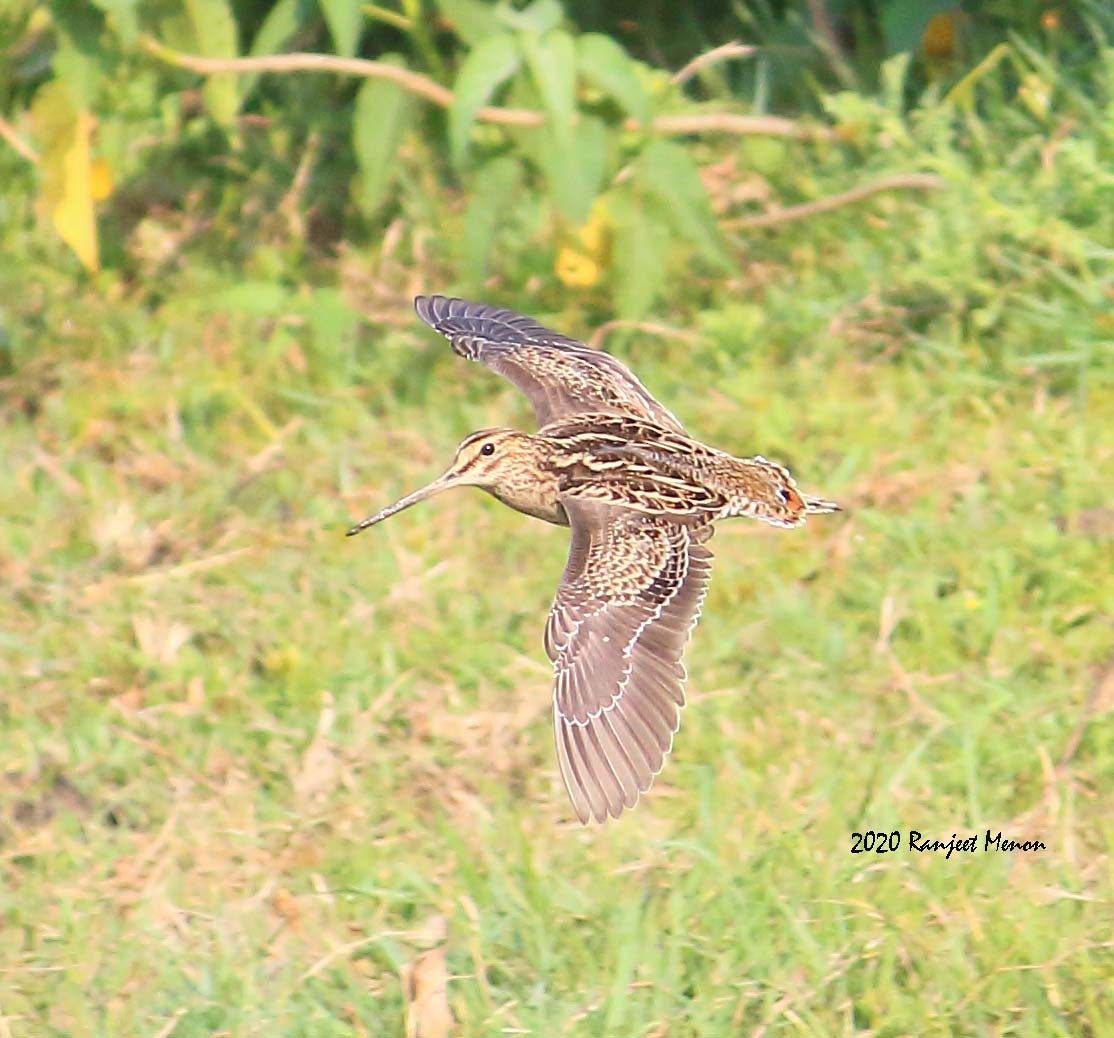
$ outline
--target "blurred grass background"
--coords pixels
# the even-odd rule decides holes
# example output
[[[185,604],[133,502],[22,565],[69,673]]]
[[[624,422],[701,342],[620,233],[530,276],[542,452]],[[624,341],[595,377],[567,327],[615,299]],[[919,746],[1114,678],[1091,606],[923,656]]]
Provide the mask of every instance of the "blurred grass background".
[[[453,1027],[410,1006],[411,1028],[438,1035],[1102,1035],[1114,1033],[1114,733],[1114,515],[1111,53],[1099,6],[1023,5],[1011,14],[948,7],[950,50],[922,14],[867,19],[857,4],[766,5],[625,16],[570,2],[562,26],[611,33],[648,68],[671,67],[740,33],[764,48],[759,62],[714,69],[694,104],[792,117],[832,136],[696,136],[676,145],[699,176],[700,197],[679,186],[702,230],[630,217],[624,177],[653,168],[639,139],[611,119],[613,164],[580,224],[559,208],[521,140],[476,126],[481,156],[452,166],[436,113],[401,132],[380,199],[366,206],[369,173],[348,141],[352,83],[264,76],[228,128],[195,95],[200,78],[168,73],[103,30],[94,60],[117,62],[88,95],[107,194],[98,211],[99,262],[85,270],[42,207],[51,148],[23,113],[46,84],[64,81],[68,6],[21,3],[2,16],[10,72],[2,112],[16,146],[0,148],[0,806],[0,1035],[403,1035],[418,954],[444,954]],[[621,312],[600,338],[702,440],[789,463],[805,488],[841,500],[849,511],[787,532],[738,521],[719,528],[712,590],[688,655],[691,696],[671,761],[640,808],[607,827],[577,827],[555,771],[542,626],[567,551],[567,532],[521,517],[480,494],[450,494],[350,542],[346,525],[438,473],[471,429],[532,423],[525,401],[484,369],[465,365],[411,315],[412,294],[459,291],[517,308],[584,339]],[[397,46],[423,72],[452,81],[454,7],[362,8],[361,55]],[[761,230],[747,221],[870,182],[918,173],[938,178],[932,193],[889,193]],[[853,831],[979,835],[973,854],[851,854]],[[330,49],[337,4],[304,15],[289,49]],[[985,830],[1048,845],[1036,853],[983,853]],[[282,5],[236,8],[243,40]],[[115,19],[162,24],[140,4],[102,5]]]

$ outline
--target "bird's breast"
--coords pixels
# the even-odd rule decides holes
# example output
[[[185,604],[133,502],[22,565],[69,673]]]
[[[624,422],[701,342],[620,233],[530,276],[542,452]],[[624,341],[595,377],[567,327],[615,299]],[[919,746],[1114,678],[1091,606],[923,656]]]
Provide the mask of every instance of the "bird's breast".
[[[493,496],[506,505],[518,511],[556,525],[569,526],[568,518],[558,499],[559,486],[556,474],[548,471],[535,471],[525,480],[507,482],[491,489]]]

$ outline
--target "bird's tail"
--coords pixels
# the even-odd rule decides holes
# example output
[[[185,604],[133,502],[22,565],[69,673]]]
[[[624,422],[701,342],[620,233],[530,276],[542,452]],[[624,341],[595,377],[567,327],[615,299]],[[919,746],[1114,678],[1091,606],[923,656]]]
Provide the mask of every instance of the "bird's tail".
[[[802,495],[805,503],[805,514],[824,514],[843,511],[843,507],[833,501],[808,495]]]

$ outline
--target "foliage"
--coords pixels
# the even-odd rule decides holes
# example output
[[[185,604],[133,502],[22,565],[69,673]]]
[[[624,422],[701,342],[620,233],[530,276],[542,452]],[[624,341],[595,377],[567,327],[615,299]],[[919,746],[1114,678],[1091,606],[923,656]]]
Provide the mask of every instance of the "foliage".
[[[556,0],[537,0],[523,9],[468,0],[441,0],[432,11],[408,2],[398,11],[353,0],[288,0],[233,8],[228,0],[109,0],[93,5],[27,3],[8,17],[10,87],[0,106],[10,119],[32,110],[28,126],[42,153],[41,197],[58,231],[88,268],[126,265],[120,241],[163,205],[196,204],[224,218],[247,212],[239,237],[273,216],[282,184],[308,177],[311,246],[333,247],[339,239],[374,242],[391,220],[414,204],[407,191],[460,195],[469,207],[458,227],[473,286],[498,273],[499,247],[517,232],[548,247],[548,272],[572,290],[604,289],[624,316],[643,314],[670,279],[692,267],[720,277],[738,262],[712,215],[712,201],[698,174],[698,152],[662,136],[653,119],[736,110],[740,92],[760,112],[770,95],[784,99],[778,67],[789,59],[797,85],[793,102],[807,106],[817,99],[800,69],[811,53],[811,81],[853,84],[874,79],[886,53],[916,53],[899,105],[914,108],[950,89],[959,108],[977,108],[970,71],[982,78],[980,55],[1006,57],[1002,85],[1047,121],[1050,83],[1045,67],[1064,55],[1088,67],[1102,38],[1099,15],[1041,15],[1040,46],[1002,41],[1003,17],[890,0],[873,16],[868,5],[852,2],[812,5],[824,15],[811,26],[798,5],[756,5],[741,11],[738,24],[759,46],[737,73],[716,65],[681,82],[636,55],[649,40],[706,40],[661,14],[632,23],[628,48],[599,31],[577,31]],[[211,72],[201,77],[173,69],[182,52],[213,60],[330,48],[340,58],[364,55],[448,89],[444,117],[407,81],[311,75]],[[870,141],[839,126],[845,149],[866,148]],[[594,6],[566,12],[590,25],[601,20]],[[493,103],[526,118],[478,117]],[[1079,91],[1061,118],[1084,106],[1091,121],[1100,107],[1078,105]],[[1015,25],[1035,23],[1036,8],[1017,14]],[[90,227],[99,201],[102,243]],[[504,189],[523,197],[519,206],[504,205]],[[709,13],[695,23],[710,32],[717,20]]]

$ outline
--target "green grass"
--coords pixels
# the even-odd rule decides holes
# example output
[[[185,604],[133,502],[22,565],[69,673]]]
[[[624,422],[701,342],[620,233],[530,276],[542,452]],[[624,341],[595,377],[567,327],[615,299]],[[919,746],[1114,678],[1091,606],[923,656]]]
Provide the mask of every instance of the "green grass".
[[[1034,146],[1011,166],[969,151],[927,115],[875,167],[937,169],[949,190],[929,198],[889,198],[749,240],[740,276],[729,284],[687,276],[655,319],[690,333],[683,339],[617,331],[607,343],[700,438],[735,451],[785,459],[808,490],[838,498],[849,510],[788,533],[738,521],[719,528],[714,585],[689,652],[691,695],[674,753],[650,797],[617,824],[576,826],[555,771],[541,627],[566,554],[567,533],[514,514],[474,491],[443,496],[351,541],[345,526],[440,471],[469,430],[530,421],[525,403],[487,371],[460,362],[407,312],[410,289],[453,290],[453,275],[427,258],[453,243],[453,215],[437,231],[406,223],[399,262],[350,255],[308,288],[276,274],[271,253],[236,273],[200,252],[130,286],[108,274],[84,284],[61,251],[32,236],[25,203],[9,199],[1,276],[10,353],[0,420],[0,659],[0,1012],[11,1035],[402,1035],[402,967],[432,943],[447,951],[450,1002],[463,1036],[956,1035],[1105,1035],[1114,1019],[1114,877],[1111,478],[1114,473],[1109,190],[1096,158],[1110,143],[1080,129],[1045,170]],[[600,302],[504,272],[490,296],[584,335],[607,314]],[[977,854],[852,854],[852,833],[863,829],[980,837]],[[763,160],[777,182],[845,187],[839,158],[779,146]],[[1048,845],[1030,854],[983,853],[986,829]]]

